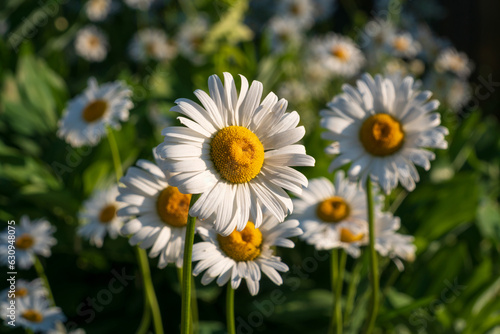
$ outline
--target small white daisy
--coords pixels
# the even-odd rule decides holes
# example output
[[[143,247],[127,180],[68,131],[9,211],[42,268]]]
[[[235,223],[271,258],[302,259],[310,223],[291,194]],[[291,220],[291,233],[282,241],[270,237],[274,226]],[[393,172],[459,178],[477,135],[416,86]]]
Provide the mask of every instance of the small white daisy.
[[[468,82],[458,77],[449,74],[433,72],[427,76],[424,82],[426,87],[434,93],[436,98],[444,102],[445,105],[456,111],[458,110],[467,104],[471,98],[472,94],[471,88]]]
[[[360,35],[360,43],[361,47],[365,50],[369,56],[367,57],[369,61],[374,56],[379,56],[381,51],[387,43],[390,37],[395,34],[395,28],[391,21],[387,20],[377,17],[370,21],[364,26],[363,30]]]
[[[288,266],[282,262],[280,257],[274,255],[273,246],[293,248],[295,244],[289,238],[302,234],[298,221],[292,220],[279,224],[273,216],[266,216],[260,227],[256,228],[252,222],[248,222],[244,229],[240,231],[234,231],[227,236],[218,235],[214,230],[201,227],[197,229],[204,242],[194,244],[192,262],[199,261],[193,270],[195,276],[206,270],[201,280],[202,284],[206,285],[217,279],[217,285],[222,286],[231,281],[231,287],[236,290],[244,278],[251,295],[256,295],[259,290],[259,284],[261,277],[261,272],[270,278],[273,283],[281,285],[283,281],[279,273],[288,271]]]
[[[133,9],[141,10],[142,11],[148,11],[152,4],[155,0],[124,0],[127,5],[128,6]]]
[[[40,297],[46,297],[48,294],[43,282],[40,278],[38,278],[31,281],[20,279],[16,280],[15,286],[16,286],[14,294],[16,300],[27,298],[35,296]],[[2,310],[5,310],[4,306],[7,307],[10,299],[9,294],[10,287],[0,292],[0,303]],[[5,318],[6,314],[3,311],[0,315],[1,318]]]
[[[107,38],[101,30],[95,26],[89,25],[79,30],[76,35],[75,42],[75,48],[77,55],[91,62],[99,62],[103,61],[106,57],[109,49],[109,46]]]
[[[120,121],[128,120],[129,110],[134,106],[130,99],[131,90],[120,81],[102,84],[100,88],[95,78],[88,79],[88,87],[84,92],[71,100],[63,114],[62,118],[59,122],[58,136],[65,139],[68,143],[75,147],[86,145],[96,145],[102,137],[106,135],[106,127],[109,126],[115,129],[120,129]]]
[[[467,78],[470,74],[474,66],[465,53],[459,52],[454,48],[448,48],[441,51],[437,58],[435,62],[435,67],[438,72],[449,72],[461,78]]]
[[[337,6],[337,1],[335,0],[312,0],[312,5],[314,9],[314,14],[315,18],[318,22],[321,21],[331,18]]]
[[[16,315],[17,313],[16,324],[29,329],[35,332],[47,332],[56,328],[57,322],[65,321],[65,317],[60,308],[58,307],[52,307],[47,299],[42,297],[32,296],[34,297],[24,298],[16,301],[17,306]]]
[[[98,190],[93,193],[90,198],[83,203],[83,208],[78,214],[81,225],[78,230],[78,234],[89,241],[91,245],[101,248],[106,235],[115,240],[123,224],[123,218],[118,217],[116,213],[123,205],[115,200],[119,193],[116,185],[104,190]]]
[[[90,21],[104,21],[108,15],[111,9],[112,0],[88,0],[85,5],[85,10],[88,17]]]
[[[365,193],[358,184],[352,183],[345,179],[343,171],[338,171],[335,176],[335,185],[325,178],[309,180],[309,186],[293,201],[295,213],[290,217],[300,222],[300,227],[305,233],[299,237],[319,250],[330,250],[336,248],[343,248],[351,255],[355,257],[360,255],[359,241],[363,240],[368,232],[366,197]],[[380,209],[378,204],[376,210]]]
[[[168,176],[155,164],[146,160],[139,160],[135,167],[129,167],[126,176],[120,179],[124,186],[119,188],[120,194],[117,199],[125,205],[117,214],[128,217],[135,216],[123,226],[121,233],[125,235],[132,235],[129,241],[131,245],[137,245],[144,249],[152,247],[148,257],[160,256],[158,267],[163,268],[170,263],[175,263],[177,267],[182,267],[184,244],[189,206],[192,195],[181,193],[178,188],[170,185]],[[184,145],[179,144],[179,150]]]
[[[362,53],[352,39],[348,37],[332,33],[312,41],[310,47],[313,57],[319,62],[323,64],[325,69],[329,71],[333,76],[351,77],[357,74],[365,63],[365,59]]]
[[[315,11],[312,0],[281,0],[278,4],[276,11],[279,16],[284,16],[289,18],[295,22],[295,24],[299,29],[304,28],[306,29],[311,27],[314,22],[314,17]]]
[[[264,207],[281,222],[293,209],[292,202],[284,189],[297,193],[302,192],[302,185],[307,185],[307,179],[299,172],[289,166],[313,166],[315,161],[312,157],[306,155],[304,146],[296,144],[305,134],[304,126],[297,127],[300,118],[297,112],[286,113],[288,102],[282,98],[279,102],[275,94],[271,93],[261,102],[263,87],[261,82],[253,81],[250,87],[246,78],[241,76],[241,88],[239,96],[232,75],[224,72],[225,86],[217,75],[210,76],[208,84],[210,95],[201,90],[194,91],[202,106],[190,99],[179,99],[175,101],[177,105],[170,109],[189,117],[177,117],[185,127],[168,127],[163,130],[164,142],[155,149],[164,162],[165,169],[175,174],[169,180],[170,184],[178,187],[182,193],[203,194],[190,209],[191,215],[200,219],[213,219],[216,215],[215,230],[222,235],[229,235],[235,228],[241,231],[250,220],[260,227]]]
[[[169,41],[165,32],[159,29],[147,28],[149,29],[142,29],[135,34],[129,46],[129,53],[132,59],[137,62],[145,62],[149,59],[153,59],[159,61],[171,59],[176,55],[176,49]]]
[[[270,38],[271,48],[274,53],[281,53],[287,50],[291,47],[298,46],[303,36],[295,23],[291,18],[287,17],[274,17],[269,21],[268,30]]]
[[[419,175],[414,165],[418,165],[428,170],[435,154],[423,148],[447,148],[447,143],[444,137],[449,131],[440,125],[440,114],[432,112],[440,105],[437,100],[427,101],[432,94],[429,90],[421,92],[416,89],[414,79],[409,76],[400,81],[377,75],[374,80],[369,74],[363,74],[362,80],[358,80],[356,89],[348,84],[343,86],[343,93],[335,97],[328,105],[329,109],[321,111],[321,126],[328,130],[322,137],[335,142],[325,150],[331,154],[339,154],[329,167],[331,171],[346,164],[351,163],[348,173],[352,180],[360,179],[364,182],[370,174],[371,179],[379,183],[386,193],[396,187],[399,181],[407,189],[411,191],[419,180]]]
[[[278,89],[278,96],[282,96],[293,104],[298,104],[305,101],[309,96],[306,88],[303,83],[297,80],[293,80],[291,81],[287,81],[282,84]]]
[[[408,58],[413,58],[421,51],[421,46],[419,42],[414,39],[412,35],[408,32],[402,32],[391,35],[386,42],[386,46],[390,53],[397,57]]]
[[[198,17],[195,19],[189,20],[181,25],[176,38],[179,51],[185,58],[196,64],[203,62],[204,58],[202,51],[203,44],[206,36],[209,30],[209,24],[207,20],[202,17]]]
[[[51,236],[55,232],[56,228],[43,218],[30,221],[29,217],[25,215],[21,217],[19,225],[16,226],[15,234],[16,262],[16,266],[22,269],[28,269],[34,264],[34,255],[40,255],[48,258],[51,254],[51,247],[55,245],[58,241]],[[6,265],[8,264],[8,235],[7,231],[4,231],[1,236],[0,247],[0,262]]]

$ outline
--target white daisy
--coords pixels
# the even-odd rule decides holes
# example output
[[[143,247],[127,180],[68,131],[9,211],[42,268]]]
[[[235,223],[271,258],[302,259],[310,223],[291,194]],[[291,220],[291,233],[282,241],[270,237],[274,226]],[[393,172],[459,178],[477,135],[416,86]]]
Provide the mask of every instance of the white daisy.
[[[75,48],[77,55],[91,62],[99,62],[103,61],[106,57],[109,49],[109,46],[107,38],[101,30],[95,26],[89,25],[79,30],[76,35],[75,44]]]
[[[122,203],[117,202],[116,198],[119,194],[118,187],[115,185],[108,189],[95,191],[83,204],[83,208],[78,214],[81,225],[78,230],[78,234],[89,241],[91,245],[101,248],[106,235],[115,240],[123,224],[123,219],[116,215],[117,211],[123,206]]]
[[[364,183],[368,175],[380,184],[386,193],[396,187],[399,181],[408,190],[413,190],[420,177],[414,165],[418,165],[428,170],[435,154],[423,148],[448,148],[444,137],[449,131],[440,125],[440,114],[432,112],[440,105],[437,100],[427,101],[432,94],[429,90],[421,92],[415,89],[415,83],[413,77],[406,77],[401,81],[388,79],[378,75],[374,79],[368,74],[363,74],[362,80],[358,80],[356,89],[348,84],[343,86],[343,93],[335,97],[328,105],[329,109],[321,111],[321,126],[328,130],[322,137],[335,142],[326,149],[328,153],[340,155],[330,165],[331,171],[346,164],[351,163],[348,173],[352,180],[360,178]]]
[[[276,11],[279,16],[284,16],[292,19],[299,28],[309,28],[313,25],[314,21],[314,16],[315,12],[312,0],[281,0],[278,4]]]
[[[319,62],[323,64],[326,69],[334,76],[351,77],[357,74],[365,63],[365,59],[362,53],[352,39],[348,37],[332,33],[312,41],[310,47],[313,57]]]
[[[201,17],[197,17],[196,19],[189,20],[183,24],[181,26],[176,38],[179,51],[185,58],[196,64],[203,62],[204,58],[202,51],[203,44],[206,36],[209,30],[209,24],[207,20]]]
[[[48,293],[41,279],[38,278],[31,281],[20,279],[16,280],[14,293],[16,301],[18,300],[35,296],[40,297],[47,297]],[[10,292],[10,287],[0,292],[0,303],[2,310],[5,310],[5,308],[11,299],[9,297]],[[1,318],[5,319],[6,314],[3,312],[0,315]]]
[[[309,96],[306,88],[303,83],[297,80],[293,80],[291,81],[287,81],[282,84],[278,89],[278,96],[282,96],[293,104],[298,104],[305,101]]]
[[[142,11],[146,11],[150,8],[152,4],[155,0],[124,0],[127,5],[128,6],[133,9],[141,10]]]
[[[298,45],[303,35],[298,28],[293,19],[286,17],[273,17],[269,22],[268,29],[270,38],[271,48],[275,53],[281,53],[285,51],[291,47]]]
[[[273,283],[281,285],[283,281],[278,271],[283,272],[288,271],[288,267],[285,263],[281,262],[281,258],[274,255],[273,246],[293,248],[295,244],[289,238],[302,234],[298,221],[292,220],[279,224],[273,216],[266,216],[260,227],[256,228],[252,222],[248,222],[244,229],[239,232],[235,230],[227,236],[218,235],[214,230],[201,227],[197,229],[204,242],[194,244],[192,262],[199,261],[192,272],[196,276],[206,270],[201,280],[202,284],[206,285],[217,279],[218,286],[223,286],[230,280],[232,289],[237,289],[244,278],[251,295],[256,295],[259,290],[259,284],[261,277],[261,272],[270,278]]]
[[[117,213],[122,216],[136,216],[123,226],[121,234],[132,235],[129,241],[131,245],[137,245],[144,249],[151,248],[149,255],[152,258],[160,255],[158,267],[163,268],[170,263],[175,263],[177,267],[182,267],[184,244],[189,206],[192,195],[180,193],[179,189],[169,184],[169,177],[155,164],[145,160],[139,160],[136,167],[130,167],[126,175],[121,180],[125,187],[120,187],[120,195],[117,199],[126,205]],[[183,148],[179,142],[179,149]]]
[[[35,332],[47,332],[56,328],[56,322],[65,321],[65,317],[60,308],[50,306],[49,302],[46,298],[34,296],[33,297],[25,298],[16,301],[17,310],[16,324],[29,329]]]
[[[75,147],[86,145],[96,145],[102,137],[106,135],[106,127],[109,126],[115,129],[121,128],[119,121],[128,121],[129,111],[133,106],[130,99],[131,90],[120,81],[104,84],[99,87],[95,78],[88,79],[88,87],[84,92],[71,100],[63,114],[62,118],[59,122],[58,136],[65,139],[68,143]]]
[[[322,21],[331,18],[337,6],[337,1],[333,0],[312,0],[312,5],[314,9],[314,15],[316,20],[318,21]]]
[[[21,217],[19,225],[16,226],[15,234],[16,262],[16,266],[22,269],[29,269],[33,264],[35,255],[40,255],[48,258],[51,254],[51,247],[55,245],[58,241],[51,235],[55,232],[56,228],[43,218],[30,221],[29,217],[25,215]],[[8,233],[6,229],[1,235],[0,248],[0,262],[6,265],[8,264]]]
[[[153,59],[159,61],[171,59],[176,55],[176,49],[169,41],[165,32],[159,29],[147,28],[149,29],[142,29],[135,34],[129,46],[129,53],[132,59],[137,62],[145,62],[149,59]]]
[[[363,49],[365,49],[368,55],[368,61],[374,56],[379,56],[381,51],[387,43],[390,37],[395,34],[395,28],[391,21],[382,19],[377,17],[367,23],[364,27],[362,32],[360,36],[360,44]]]
[[[386,46],[390,53],[397,57],[408,58],[413,58],[421,51],[421,46],[419,42],[414,39],[412,35],[408,32],[402,32],[391,35],[386,42]]]
[[[330,250],[336,248],[343,248],[351,255],[355,257],[360,256],[359,241],[363,240],[368,232],[366,196],[362,188],[344,178],[344,171],[338,171],[335,176],[335,184],[331,183],[328,179],[322,178],[309,180],[309,186],[293,201],[295,211],[291,218],[296,219],[300,222],[300,227],[305,233],[299,237],[319,250]],[[378,204],[376,210],[380,209]]]
[[[169,181],[170,185],[177,186],[182,193],[202,194],[190,210],[191,215],[200,219],[207,219],[216,214],[215,230],[220,234],[229,235],[235,228],[241,231],[250,219],[258,228],[262,221],[262,211],[264,207],[281,222],[293,208],[291,200],[283,188],[299,194],[302,190],[302,185],[307,185],[307,179],[299,172],[288,166],[314,166],[314,159],[306,154],[304,146],[295,144],[305,135],[305,127],[297,127],[300,118],[297,112],[286,113],[288,102],[282,98],[279,102],[275,94],[271,93],[261,102],[263,87],[259,81],[253,81],[250,89],[246,78],[241,76],[241,90],[239,96],[232,76],[228,73],[224,73],[225,83],[224,87],[218,76],[211,76],[208,83],[210,95],[201,90],[193,92],[201,102],[202,106],[188,99],[178,99],[172,110],[188,116],[178,118],[185,127],[168,127],[163,130],[165,141],[156,148],[158,155],[165,160],[165,168],[174,174]]]
[[[472,94],[470,85],[467,81],[452,75],[444,73],[437,73],[433,72],[427,76],[424,82],[426,87],[434,93],[436,98],[443,102],[453,110],[458,110],[467,104],[471,98]]]
[[[435,67],[438,72],[449,72],[454,74],[461,78],[467,78],[470,74],[474,66],[465,53],[459,52],[455,49],[450,47],[443,50],[441,52],[438,56],[435,63]]]
[[[110,0],[88,0],[85,5],[85,10],[88,18],[92,21],[101,21],[105,20],[109,13],[111,9],[111,5],[112,1]]]

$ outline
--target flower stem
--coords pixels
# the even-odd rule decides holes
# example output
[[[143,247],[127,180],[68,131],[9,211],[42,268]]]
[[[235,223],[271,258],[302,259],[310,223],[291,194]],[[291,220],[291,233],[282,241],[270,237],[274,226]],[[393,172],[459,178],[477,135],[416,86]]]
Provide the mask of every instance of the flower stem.
[[[141,271],[147,301],[149,305],[145,305],[144,313],[151,311],[153,318],[153,322],[156,334],[163,334],[163,328],[161,315],[159,307],[154,288],[151,277],[150,269],[148,259],[145,250],[136,247],[137,256]],[[144,314],[143,318],[146,316]],[[142,321],[141,324],[142,327]]]
[[[331,278],[333,301],[333,309],[329,332],[333,334],[334,333],[341,334],[343,330],[342,315],[341,300],[343,280],[344,273],[347,256],[347,254],[341,250],[337,249],[333,249],[331,253]],[[338,260],[340,255],[340,261]]]
[[[151,308],[150,310],[148,299],[146,294],[144,294],[144,309],[143,314],[140,325],[136,332],[136,334],[147,334],[148,332],[151,321]]]
[[[55,300],[47,277],[43,266],[37,255],[33,255],[34,259],[34,266],[38,276],[41,278],[48,293],[48,296],[52,306],[56,306]]]
[[[196,333],[198,329],[199,316],[198,315],[198,307],[196,293],[196,288],[194,280],[194,277],[192,277],[191,301],[192,323],[192,328],[191,333]],[[183,275],[182,272],[183,272],[182,268],[177,268],[177,272],[180,285],[182,291],[182,279]]]
[[[113,160],[113,161],[117,182],[118,184],[120,179],[123,175],[123,172],[117,143],[112,130],[110,127],[107,127],[108,140]]]
[[[351,273],[351,277],[350,277],[348,289],[344,314],[344,324],[348,324],[350,319],[349,318],[352,312],[356,295],[356,290],[359,283],[362,266],[363,262],[359,260],[357,260]]]
[[[191,331],[192,314],[191,316],[191,303],[192,299],[191,295],[192,289],[191,282],[192,284],[192,252],[194,239],[196,218],[189,215],[187,223],[183,258],[182,281],[182,297],[181,320],[181,334],[189,334]],[[191,199],[190,208],[191,208],[200,196],[200,194],[194,194]]]
[[[230,283],[231,282],[227,283],[226,305],[226,312],[227,330],[228,334],[235,334],[236,332],[235,328],[234,307],[234,290],[231,285]]]
[[[367,206],[368,212],[369,234],[369,242],[370,264],[371,280],[372,296],[371,300],[370,313],[367,324],[365,328],[365,333],[369,334],[373,332],[378,311],[379,303],[379,282],[378,263],[377,254],[375,250],[375,234],[374,209],[372,187],[371,179],[368,176],[366,183]]]

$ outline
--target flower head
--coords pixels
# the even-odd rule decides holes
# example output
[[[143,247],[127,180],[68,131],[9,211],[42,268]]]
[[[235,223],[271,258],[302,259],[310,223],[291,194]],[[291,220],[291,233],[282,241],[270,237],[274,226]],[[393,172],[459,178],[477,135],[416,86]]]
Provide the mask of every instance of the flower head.
[[[34,297],[24,298],[17,301],[16,322],[18,325],[36,332],[47,332],[56,328],[57,323],[65,320],[65,317],[60,308],[50,306],[49,302],[46,298],[38,296],[32,296]]]
[[[159,61],[171,59],[176,55],[176,49],[169,41],[165,32],[159,29],[144,29],[137,32],[134,36],[129,47],[129,52],[132,59],[137,62],[145,62],[149,59],[153,59]]]
[[[461,78],[467,78],[470,74],[474,66],[465,53],[459,52],[455,49],[450,47],[443,50],[441,52],[438,56],[435,63],[436,70],[439,72],[448,72],[453,74]]]
[[[111,9],[112,1],[110,0],[88,0],[85,5],[85,10],[88,18],[92,21],[101,21],[105,20],[109,13]]]
[[[91,62],[99,62],[103,61],[106,57],[108,52],[109,46],[107,38],[101,30],[95,26],[90,25],[78,30],[75,41],[75,48],[77,55]]]

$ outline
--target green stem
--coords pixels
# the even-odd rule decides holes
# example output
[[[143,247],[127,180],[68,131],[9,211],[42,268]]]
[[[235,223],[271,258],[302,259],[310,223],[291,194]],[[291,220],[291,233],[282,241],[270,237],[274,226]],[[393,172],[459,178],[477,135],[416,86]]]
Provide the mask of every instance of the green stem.
[[[339,252],[338,249],[332,249],[331,254],[331,286],[333,299],[332,304],[332,313],[329,331],[330,334],[334,334],[338,328],[336,328],[336,324],[338,326],[339,321],[338,316],[338,305],[337,301],[339,300],[339,296],[336,295],[336,288],[339,275],[338,270],[339,266],[338,265],[338,256]]]
[[[113,161],[117,183],[119,183],[120,179],[123,175],[123,169],[122,171],[121,161],[120,157],[117,143],[112,130],[110,127],[107,127],[107,131],[109,144],[113,160]]]
[[[233,290],[230,283],[231,282],[227,283],[226,305],[226,312],[227,330],[228,334],[235,334],[236,332],[235,328],[234,307],[234,288]]]
[[[153,318],[153,322],[156,334],[163,334],[163,329],[162,320],[160,310],[152,282],[150,269],[148,259],[145,250],[136,247],[138,261],[140,266],[145,292],[149,306],[145,304],[145,308],[144,312],[147,312],[146,308],[149,308],[152,314]]]
[[[336,285],[336,290],[335,294],[337,298],[336,299],[336,316],[337,334],[341,334],[343,332],[342,313],[341,299],[344,275],[346,264],[347,257],[347,253],[341,249],[339,249],[340,255],[339,271],[337,280]]]
[[[139,327],[136,332],[136,334],[144,334],[148,333],[151,321],[151,310],[149,306],[148,299],[146,294],[144,294],[144,309],[142,318]]]
[[[194,240],[196,218],[189,215],[186,228],[186,232],[184,250],[182,275],[183,273],[182,282],[182,297],[181,320],[181,334],[187,334],[191,332],[191,303],[192,299],[191,295],[192,289],[191,285],[192,281],[192,252]],[[196,194],[191,197],[190,208],[191,208],[200,196],[200,194]]]
[[[369,234],[369,242],[370,264],[372,294],[370,312],[367,324],[365,330],[366,334],[372,333],[374,328],[379,306],[379,282],[378,263],[377,254],[375,250],[375,229],[373,196],[372,189],[372,185],[370,177],[368,176],[366,183],[367,206],[368,212]]]
[[[362,261],[357,260],[352,271],[349,283],[345,309],[344,314],[344,323],[348,325],[350,315],[351,315],[354,305],[356,294],[357,287],[359,283],[360,279],[360,275],[362,267]]]
[[[194,277],[192,277],[191,301],[192,305],[191,307],[192,317],[192,328],[193,326],[191,333],[196,333],[198,330],[198,325],[199,319],[198,308],[196,292],[196,288],[194,280]],[[182,268],[177,268],[177,272],[180,285],[182,291],[182,279],[183,275],[182,272],[183,272]]]
[[[56,306],[55,300],[47,277],[43,266],[37,255],[34,255],[34,266],[36,271],[38,275],[42,280],[48,293],[49,299],[51,303],[52,306]]]

